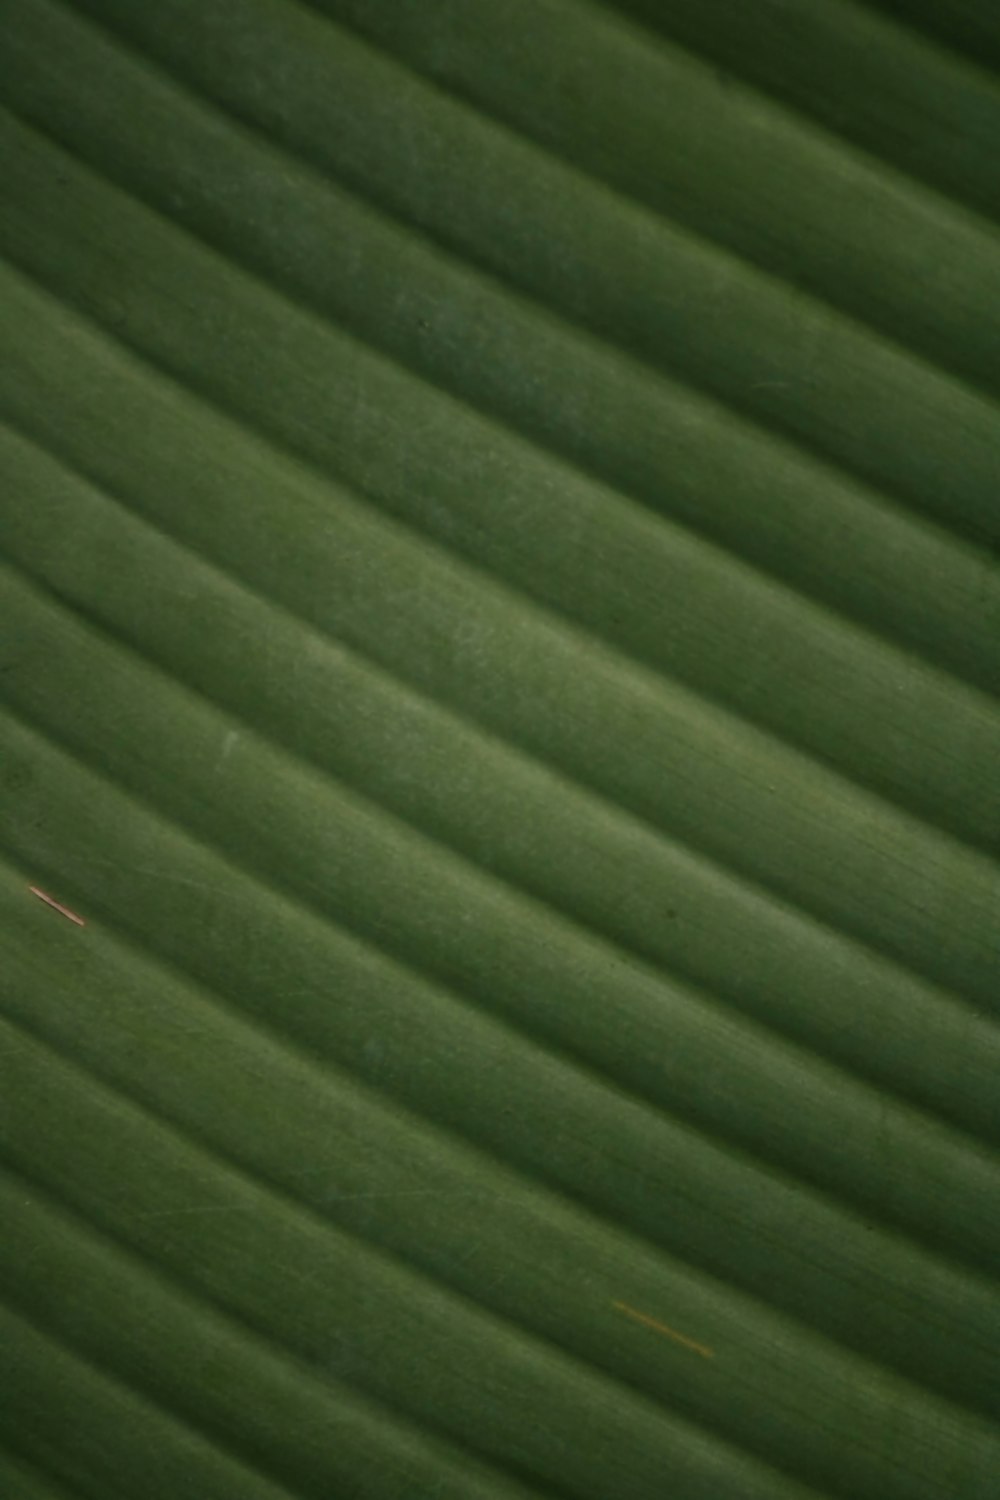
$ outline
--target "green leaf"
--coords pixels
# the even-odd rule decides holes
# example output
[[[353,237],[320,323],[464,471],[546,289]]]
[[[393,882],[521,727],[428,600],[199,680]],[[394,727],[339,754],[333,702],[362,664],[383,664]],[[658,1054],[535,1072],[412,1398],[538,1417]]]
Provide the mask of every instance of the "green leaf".
[[[993,1500],[1000,1466],[1000,1026],[1000,569],[1000,251],[996,223],[1000,32],[987,6],[922,2],[481,0],[3,0],[0,353],[0,1340],[0,1489],[14,1496],[527,1500]]]

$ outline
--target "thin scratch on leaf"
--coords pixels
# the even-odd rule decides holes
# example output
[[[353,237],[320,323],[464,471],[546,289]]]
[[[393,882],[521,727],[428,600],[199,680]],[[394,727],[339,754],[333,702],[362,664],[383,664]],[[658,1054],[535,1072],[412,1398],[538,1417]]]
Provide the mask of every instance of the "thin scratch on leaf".
[[[342,1194],[334,1194],[327,1201],[333,1206],[340,1203],[379,1199],[392,1200],[402,1197],[423,1197],[448,1198],[482,1196],[481,1190],[475,1189],[463,1190],[430,1189]],[[141,1213],[135,1217],[142,1220],[206,1215],[253,1212],[252,1205],[221,1203],[178,1207]],[[297,1172],[293,1176],[305,1175]]]
[[[485,1199],[491,1196],[485,1190],[476,1188],[462,1189],[435,1188],[431,1189],[399,1189],[341,1194],[333,1194],[329,1200],[332,1204],[366,1200],[392,1200],[415,1197],[428,1198],[476,1198]]]
[[[185,1216],[199,1216],[209,1214],[225,1214],[254,1212],[252,1206],[239,1204],[217,1204],[156,1210],[135,1215],[134,1218],[139,1221],[167,1219]]]
[[[635,1309],[623,1302],[616,1301],[612,1304],[614,1308],[638,1323],[662,1334],[703,1357],[710,1359],[715,1357],[712,1349],[692,1339],[661,1322]]]
[[[85,927],[86,923],[84,919],[74,912],[37,887],[29,886],[29,892],[53,909],[78,926]]]
[[[224,887],[179,875],[157,867],[126,864],[122,862],[91,855],[86,862],[92,865],[99,865],[126,875],[135,875],[184,886],[206,894],[215,894],[230,897],[232,893]]]

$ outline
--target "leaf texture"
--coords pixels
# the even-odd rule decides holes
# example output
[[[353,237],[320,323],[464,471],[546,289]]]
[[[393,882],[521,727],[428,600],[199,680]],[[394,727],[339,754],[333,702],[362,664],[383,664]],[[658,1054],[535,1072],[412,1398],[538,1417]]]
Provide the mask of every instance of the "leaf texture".
[[[161,0],[1,0],[0,467],[0,1338],[0,1489],[19,1497],[441,1500],[994,1500],[1000,1468],[1000,702],[1000,199],[1000,21],[979,0],[670,0]]]

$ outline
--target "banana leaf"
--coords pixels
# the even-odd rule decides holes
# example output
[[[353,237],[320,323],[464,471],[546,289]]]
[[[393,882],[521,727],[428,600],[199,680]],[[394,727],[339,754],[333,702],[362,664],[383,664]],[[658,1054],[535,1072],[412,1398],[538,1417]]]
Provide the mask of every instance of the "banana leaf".
[[[1,0],[0,12],[0,1493],[14,1500],[308,1500],[993,1500],[1000,1491],[1000,196],[1000,12],[980,0],[617,0]]]

